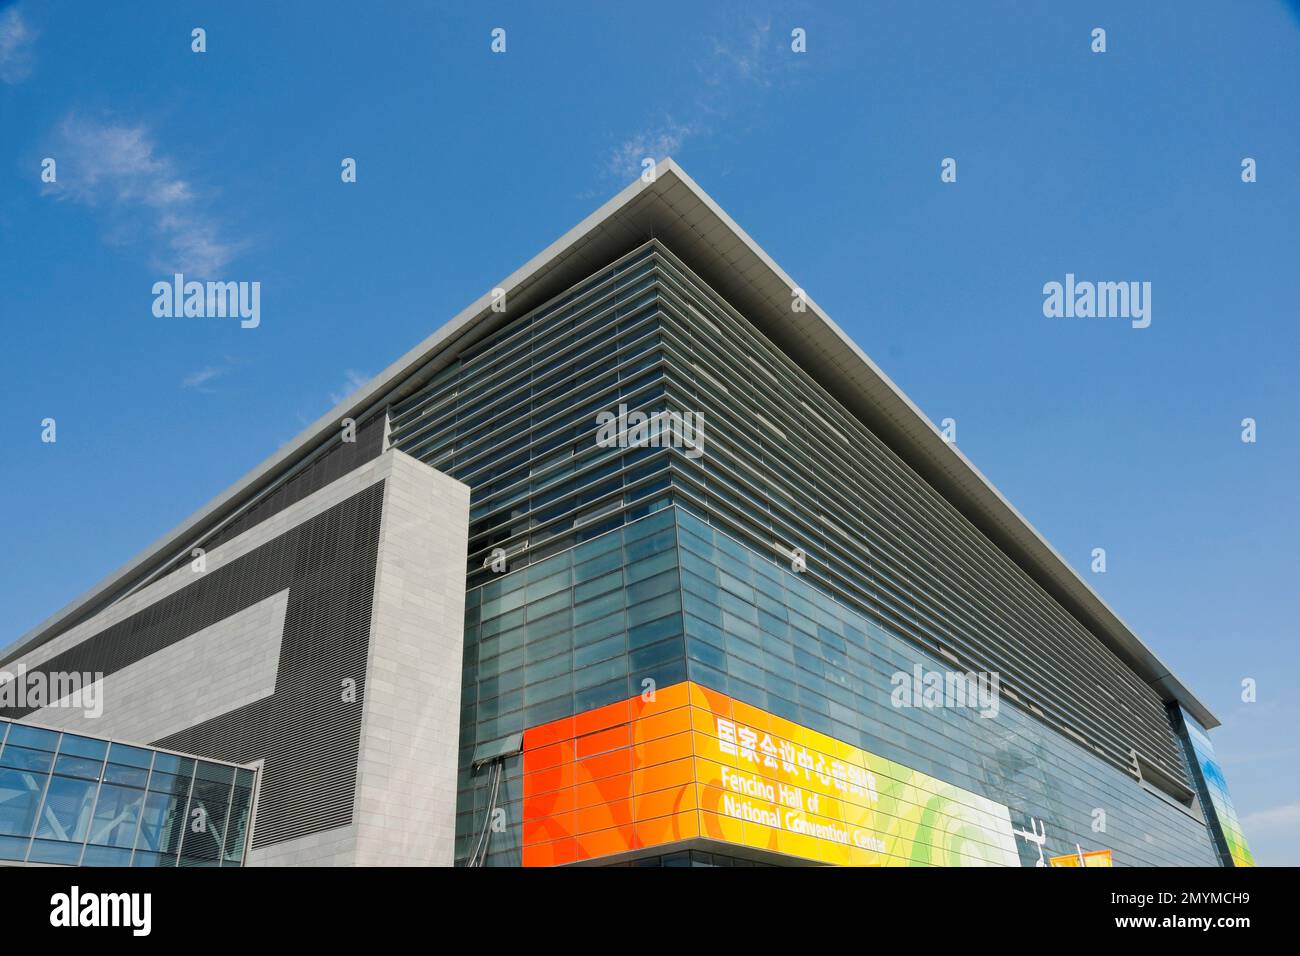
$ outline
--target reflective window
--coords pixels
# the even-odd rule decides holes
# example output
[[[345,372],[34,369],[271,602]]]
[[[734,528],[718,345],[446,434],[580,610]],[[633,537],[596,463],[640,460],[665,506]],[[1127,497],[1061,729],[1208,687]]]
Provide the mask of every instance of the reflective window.
[[[91,828],[90,843],[130,849],[134,844],[145,794],[143,790],[105,784],[100,791]]]
[[[238,866],[243,863],[257,774],[252,769],[73,734],[66,734],[0,719],[0,852],[0,860],[59,865],[108,866]]]
[[[136,844],[137,856],[142,852],[170,857],[171,863],[151,863],[145,865],[174,865],[182,838],[189,791],[181,794],[170,793],[164,794],[150,792],[146,798],[142,820]]]
[[[0,835],[16,836],[25,839],[31,835],[46,778],[42,775],[10,769],[0,769]]]
[[[51,778],[39,816],[36,834],[37,838],[48,838],[79,843],[84,841],[87,833],[97,784],[91,781],[56,776]]]

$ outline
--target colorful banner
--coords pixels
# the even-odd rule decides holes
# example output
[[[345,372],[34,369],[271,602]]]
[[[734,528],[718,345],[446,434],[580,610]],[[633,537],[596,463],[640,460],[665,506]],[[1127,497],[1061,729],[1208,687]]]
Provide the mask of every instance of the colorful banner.
[[[1113,867],[1112,850],[1107,850],[1085,851],[1062,855],[1049,858],[1049,867],[1077,868],[1082,867]]]
[[[847,865],[1020,865],[1007,807],[690,682],[659,690],[653,701],[635,698],[527,730],[523,742],[523,864],[558,865],[687,840],[708,839],[826,864]]]
[[[1240,826],[1233,802],[1229,794],[1225,777],[1218,763],[1213,746],[1205,732],[1188,716],[1184,713],[1184,723],[1212,805],[1211,810],[1216,815],[1234,867],[1254,867],[1253,857]]]

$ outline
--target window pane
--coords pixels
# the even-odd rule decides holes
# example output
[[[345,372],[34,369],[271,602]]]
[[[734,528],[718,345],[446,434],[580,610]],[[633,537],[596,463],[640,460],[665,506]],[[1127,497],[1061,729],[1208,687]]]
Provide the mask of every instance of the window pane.
[[[101,789],[95,810],[91,831],[90,842],[109,846],[131,848],[134,843],[144,795],[142,790],[105,784]]]
[[[38,840],[33,843],[28,860],[32,862],[67,865],[77,865],[82,851],[82,844],[77,842],[65,842],[50,840]]]
[[[0,860],[21,861],[25,858],[30,840],[25,837],[20,838],[16,837],[0,836]]]
[[[59,749],[59,754],[87,758],[102,762],[108,747],[107,741],[83,737],[72,734],[64,734]]]
[[[25,748],[8,744],[0,758],[0,767],[37,771],[43,773],[48,773],[52,760],[52,753],[45,751]]]
[[[0,834],[18,836],[25,839],[30,836],[35,821],[36,811],[45,782],[45,776],[14,770],[0,770]]]
[[[188,794],[190,786],[190,779],[188,775],[181,776],[168,773],[159,773],[156,769],[149,780],[148,790],[157,792],[175,794],[184,800]]]
[[[253,774],[247,771],[239,771],[239,781],[233,790],[231,811],[225,839],[225,847],[223,858],[226,863],[241,863],[245,844],[248,820],[251,809],[251,786]]]
[[[150,774],[145,769],[110,763],[105,772],[103,780],[107,783],[117,784],[143,788]]]
[[[196,772],[196,779],[209,781],[221,784],[229,787],[234,777],[234,768],[228,765],[216,764],[205,761],[199,761]]]
[[[130,865],[132,852],[128,849],[118,849],[107,847],[87,846],[81,861],[81,866],[109,866],[122,867]]]
[[[155,755],[153,767],[155,773],[163,772],[187,777],[191,775],[195,761],[191,758],[160,752]]]
[[[175,795],[150,792],[146,799],[143,818],[136,846],[138,850],[155,851],[173,858],[179,848],[184,824],[185,794]],[[172,865],[171,861],[157,865]]]
[[[102,761],[61,754],[57,759],[55,765],[55,772],[68,776],[73,776],[91,780],[98,780],[102,766]]]
[[[59,736],[57,732],[18,724],[14,724],[11,728],[6,745],[27,747],[51,751],[55,751]]]
[[[52,777],[39,818],[36,836],[80,843],[84,841],[89,827],[91,807],[97,785],[93,782],[59,777]]]
[[[229,784],[212,782],[196,779],[189,811],[186,818],[185,836],[182,848],[182,865],[193,865],[220,860],[231,789]],[[233,778],[232,768],[224,768],[232,771],[229,777]]]
[[[110,762],[149,769],[152,759],[152,752],[143,748],[133,747],[118,743],[114,743],[111,748],[109,756]]]

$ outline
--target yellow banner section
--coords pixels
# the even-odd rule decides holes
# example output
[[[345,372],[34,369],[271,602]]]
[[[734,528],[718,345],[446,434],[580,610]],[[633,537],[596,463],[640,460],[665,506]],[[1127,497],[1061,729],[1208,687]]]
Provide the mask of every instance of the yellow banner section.
[[[701,812],[748,823],[744,843],[832,863],[862,865],[920,864],[943,865],[1020,865],[1008,809],[993,801],[692,683],[690,697],[697,777],[703,785],[699,799]],[[704,815],[701,830],[707,834],[716,821]]]

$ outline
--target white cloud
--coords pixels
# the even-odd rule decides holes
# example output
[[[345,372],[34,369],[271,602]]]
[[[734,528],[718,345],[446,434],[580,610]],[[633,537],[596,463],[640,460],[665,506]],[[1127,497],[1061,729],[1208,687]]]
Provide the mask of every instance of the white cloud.
[[[205,385],[222,376],[229,370],[225,366],[210,366],[196,371],[185,377],[182,382],[182,387],[207,392],[212,391]]]
[[[16,6],[0,13],[0,81],[10,84],[15,84],[25,79],[31,72],[34,59],[32,51],[36,35],[26,23]]]
[[[338,405],[349,397],[370,380],[368,376],[348,368],[345,372],[345,380],[341,389],[330,393],[330,400],[332,405]]]
[[[755,20],[741,28],[728,33],[724,38],[713,38],[713,57],[698,64],[705,81],[715,86],[734,82],[753,83],[764,88],[771,86],[779,62],[769,49],[771,22],[770,18],[761,21]]]
[[[1240,820],[1241,827],[1248,837],[1252,834],[1259,832],[1276,833],[1300,828],[1300,803],[1292,803],[1248,814]]]
[[[697,133],[698,129],[690,125],[675,122],[671,117],[666,117],[663,122],[636,132],[610,151],[606,169],[609,174],[619,179],[634,178],[642,173],[642,161],[648,157],[657,162],[678,152],[689,137]]]
[[[695,99],[675,116],[665,116],[658,122],[647,124],[610,150],[604,171],[606,175],[619,180],[626,180],[641,174],[641,161],[648,156],[657,161],[676,153],[689,141],[710,134],[710,122],[761,113],[763,97],[783,79],[798,69],[800,57],[791,53],[786,42],[772,34],[772,19],[768,16],[743,18],[738,22],[729,22],[723,34],[707,37],[708,49],[697,56],[691,65],[700,81]]]
[[[219,273],[239,251],[239,245],[223,239],[221,224],[203,209],[192,183],[181,176],[172,159],[159,153],[144,126],[98,123],[70,115],[59,125],[50,154],[57,162],[58,181],[44,187],[52,195],[106,211],[114,220],[109,233],[118,236],[134,234],[142,224],[154,239],[153,266],[164,272],[183,272],[195,277],[212,277]]]

